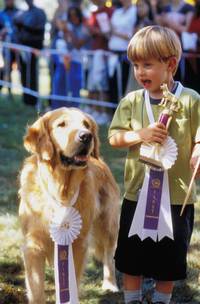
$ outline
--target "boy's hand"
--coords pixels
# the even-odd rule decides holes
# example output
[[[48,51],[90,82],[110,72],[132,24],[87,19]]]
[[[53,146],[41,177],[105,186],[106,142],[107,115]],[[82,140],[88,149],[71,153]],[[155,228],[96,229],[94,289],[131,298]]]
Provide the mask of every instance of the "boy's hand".
[[[138,132],[140,137],[142,141],[142,142],[147,143],[156,143],[163,144],[166,139],[168,134],[165,125],[161,123],[156,123],[149,125],[147,128],[143,128]]]
[[[192,154],[190,161],[190,166],[192,169],[193,170],[195,169],[197,162],[200,156],[200,143],[198,143],[194,146]],[[195,177],[198,178],[200,177],[200,165],[198,169]]]

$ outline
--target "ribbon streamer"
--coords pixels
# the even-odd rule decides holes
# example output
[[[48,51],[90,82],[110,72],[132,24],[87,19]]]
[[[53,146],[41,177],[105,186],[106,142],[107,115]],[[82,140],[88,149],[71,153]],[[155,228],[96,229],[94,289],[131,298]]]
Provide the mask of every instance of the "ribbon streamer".
[[[144,226],[145,213],[146,207],[148,188],[150,176],[150,172],[147,168],[142,188],[140,194],[136,210],[133,219],[129,232],[128,237],[130,237],[133,235],[137,235],[143,240],[149,237],[155,241],[160,241],[163,237],[167,236],[173,240],[173,232],[171,216],[170,204],[170,200],[168,188],[169,187],[168,182],[168,176],[167,172],[164,172],[163,182],[163,186],[161,190],[162,191],[159,216],[158,225],[157,229],[145,229]]]
[[[167,170],[171,168],[174,164],[177,158],[178,152],[177,146],[174,140],[174,139],[169,136],[167,136],[167,138],[164,144],[162,145],[148,144],[142,144],[140,150],[140,155],[142,155],[144,157],[152,158],[156,160],[156,161],[160,163],[163,170]]]

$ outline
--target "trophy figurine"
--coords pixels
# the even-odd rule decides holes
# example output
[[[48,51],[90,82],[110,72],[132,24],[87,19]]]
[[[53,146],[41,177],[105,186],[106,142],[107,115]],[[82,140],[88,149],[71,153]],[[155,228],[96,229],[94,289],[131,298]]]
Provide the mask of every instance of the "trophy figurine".
[[[169,135],[163,145],[156,143],[142,144],[140,150],[140,155],[139,160],[144,163],[152,167],[159,169],[166,170],[170,168],[174,163],[177,157],[177,147],[175,142]],[[178,111],[180,107],[177,97],[168,90],[167,84],[161,84],[161,88],[163,92],[163,97],[159,105],[164,108],[161,113],[158,121],[166,126],[167,130],[169,126],[174,112]]]

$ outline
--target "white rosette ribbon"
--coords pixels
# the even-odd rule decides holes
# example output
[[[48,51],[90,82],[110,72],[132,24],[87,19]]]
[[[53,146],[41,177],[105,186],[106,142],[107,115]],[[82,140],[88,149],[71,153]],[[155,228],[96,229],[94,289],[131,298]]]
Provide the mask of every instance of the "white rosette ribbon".
[[[68,207],[60,206],[62,207],[58,208],[54,215],[54,216],[50,225],[50,235],[54,242],[60,245],[68,245],[72,244],[75,239],[77,238],[80,233],[80,232],[82,225],[82,220],[80,215],[78,211],[73,207]]]
[[[178,152],[177,146],[174,140],[174,139],[169,136],[168,136],[166,140],[163,145],[147,144],[149,145],[141,145],[140,152],[141,155],[155,159],[157,161],[162,164],[162,168],[165,170],[167,170],[171,168],[174,164],[177,158]]]
[[[163,166],[164,170],[168,170],[169,169],[173,166],[176,160],[178,155],[178,151],[177,146],[174,140],[174,139],[169,136],[168,136],[166,140],[162,146],[161,144],[160,151],[160,155],[159,153],[160,160]]]
[[[50,235],[55,244],[54,259],[55,278],[56,294],[56,304],[64,304],[68,303],[73,304],[79,304],[78,296],[78,292],[75,271],[73,256],[72,245],[73,242],[78,236],[82,227],[82,220],[79,212],[73,207],[58,206],[50,225],[49,232],[50,230]],[[59,273],[58,260],[58,247],[60,245],[68,247],[69,251],[68,260],[68,270],[69,268],[68,275],[70,301],[66,302],[61,302],[60,297]]]

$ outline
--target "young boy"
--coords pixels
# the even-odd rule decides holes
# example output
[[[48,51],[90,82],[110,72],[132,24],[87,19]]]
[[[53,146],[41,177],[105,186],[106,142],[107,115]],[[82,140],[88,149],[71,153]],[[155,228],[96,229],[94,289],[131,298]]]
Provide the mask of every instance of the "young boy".
[[[194,91],[184,87],[179,83],[173,80],[181,55],[181,47],[178,36],[170,29],[155,25],[143,28],[136,33],[131,40],[128,47],[128,58],[133,63],[135,78],[143,89],[132,92],[122,99],[114,115],[109,131],[109,143],[114,147],[129,147],[125,165],[125,191],[121,214],[119,235],[115,258],[116,268],[123,273],[123,279],[125,303],[142,303],[141,285],[143,277],[153,278],[156,282],[155,292],[152,297],[152,303],[169,303],[173,289],[174,281],[186,279],[186,256],[193,228],[195,193],[194,189],[182,216],[180,216],[181,208],[185,198],[192,173],[200,153],[200,96]],[[167,171],[169,180],[170,205],[173,230],[173,239],[165,236],[160,240],[153,240],[149,237],[142,240],[138,235],[128,236],[146,171],[146,166],[139,161],[141,143],[157,143],[162,145],[169,134],[175,140],[178,150],[178,155],[174,165]],[[163,108],[158,105],[164,95],[160,86],[165,83],[169,90],[178,97],[180,108],[177,112],[173,113],[172,119],[168,131],[163,123],[149,123],[149,115],[146,100],[148,96],[155,121],[157,121]],[[143,218],[138,216],[138,224]]]

